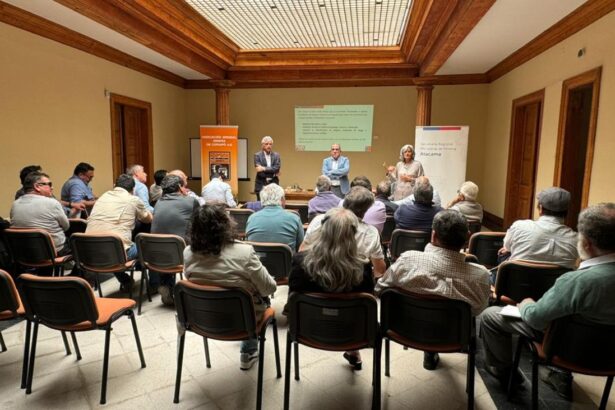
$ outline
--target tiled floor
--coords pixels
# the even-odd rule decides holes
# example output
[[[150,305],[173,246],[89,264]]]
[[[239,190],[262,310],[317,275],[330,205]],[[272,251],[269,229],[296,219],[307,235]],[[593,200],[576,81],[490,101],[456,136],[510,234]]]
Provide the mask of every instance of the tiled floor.
[[[116,322],[111,339],[109,376],[106,408],[137,409],[195,408],[210,409],[249,409],[255,407],[257,366],[246,372],[239,370],[239,343],[210,341],[212,369],[206,369],[202,339],[193,333],[187,335],[179,405],[172,402],[176,368],[177,334],[173,309],[162,306],[157,294],[152,303],[144,302],[142,315],[136,318],[148,368],[141,369],[131,326],[128,319],[123,318]],[[104,331],[77,334],[83,359],[77,363],[74,355],[66,356],[59,332],[40,328],[32,395],[19,388],[25,327],[22,322],[2,331],[9,351],[0,354],[0,409],[34,409],[43,408],[82,409],[99,407],[104,339]],[[441,354],[441,364],[435,372],[422,369],[422,352],[410,350],[404,351],[401,346],[391,343],[391,378],[382,376],[382,409],[462,409],[466,407],[465,384],[466,356],[461,354]],[[291,380],[291,409],[369,409],[371,402],[371,351],[363,351],[363,371],[353,372],[340,354],[315,350],[300,346],[301,381]],[[266,346],[263,409],[281,409],[283,404],[284,378],[276,379],[273,340],[270,330]],[[595,408],[604,384],[603,379],[576,376],[575,383],[576,402],[571,408]],[[273,303],[278,319],[282,366],[284,370],[286,319],[279,314],[285,302],[287,289],[283,287],[276,294]],[[477,409],[497,408],[477,371],[475,395]],[[103,283],[105,293],[113,293],[119,287],[114,279]]]

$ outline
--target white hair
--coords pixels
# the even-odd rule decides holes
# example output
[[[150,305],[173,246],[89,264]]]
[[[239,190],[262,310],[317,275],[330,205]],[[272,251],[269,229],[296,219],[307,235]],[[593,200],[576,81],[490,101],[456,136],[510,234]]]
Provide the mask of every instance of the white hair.
[[[284,190],[278,185],[273,183],[265,186],[260,192],[260,199],[262,207],[269,206],[281,206],[285,195]]]
[[[144,167],[143,166],[138,164],[134,164],[127,168],[127,172],[126,173],[133,176],[137,174],[139,171],[143,171]]]
[[[261,144],[263,144],[267,142],[269,142],[273,143],[273,138],[272,140],[271,136],[264,136],[261,141]]]
[[[412,159],[414,159],[414,157],[415,151],[413,146],[409,144],[405,144],[407,145],[402,146],[400,150],[400,155],[399,157],[402,162],[404,161],[404,153],[409,150],[411,150],[413,154]]]

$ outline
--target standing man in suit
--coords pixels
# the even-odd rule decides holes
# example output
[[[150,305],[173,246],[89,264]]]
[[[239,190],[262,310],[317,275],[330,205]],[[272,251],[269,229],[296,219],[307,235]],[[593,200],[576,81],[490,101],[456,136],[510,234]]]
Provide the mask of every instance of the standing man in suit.
[[[343,198],[350,189],[350,183],[349,185],[348,175],[350,167],[349,159],[347,157],[341,156],[341,148],[339,144],[333,144],[331,147],[331,156],[323,160],[322,171],[322,175],[325,175],[331,179],[331,191],[341,198]]]
[[[259,201],[260,201],[260,192],[263,187],[271,183],[279,184],[278,176],[281,165],[281,161],[279,153],[272,151],[273,140],[270,136],[266,136],[261,140],[262,150],[254,155],[254,162],[256,171],[255,188],[255,192]]]

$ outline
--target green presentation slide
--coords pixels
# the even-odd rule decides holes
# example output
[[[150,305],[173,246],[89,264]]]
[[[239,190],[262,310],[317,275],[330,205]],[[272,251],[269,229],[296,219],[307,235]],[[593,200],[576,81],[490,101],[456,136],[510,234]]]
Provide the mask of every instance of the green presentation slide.
[[[370,152],[372,143],[373,105],[325,105],[321,106],[295,106],[295,146],[297,151],[329,151],[332,144],[336,143],[341,145],[343,151]]]

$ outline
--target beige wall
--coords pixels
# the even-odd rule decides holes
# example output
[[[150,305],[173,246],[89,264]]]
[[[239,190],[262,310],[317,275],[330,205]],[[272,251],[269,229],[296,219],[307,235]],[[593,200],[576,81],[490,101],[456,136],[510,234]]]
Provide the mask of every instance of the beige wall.
[[[3,176],[3,182],[0,186],[0,215],[8,217],[15,190],[19,187],[18,172],[24,165],[40,164],[53,180],[58,197],[63,182],[71,175],[75,165],[82,161],[90,163],[97,169],[92,184],[95,194],[99,195],[112,187],[111,137],[109,100],[104,96],[104,90],[150,102],[153,110],[154,168],[185,166],[188,156],[188,144],[185,140],[185,90],[88,54],[4,24],[0,24],[0,133],[1,151],[0,172]]]
[[[514,99],[545,88],[545,99],[539,153],[537,176],[537,192],[553,184],[556,148],[562,84],[564,80],[599,66],[603,68],[592,175],[589,196],[589,204],[606,201],[615,201],[615,192],[612,175],[613,167],[611,162],[615,149],[615,101],[615,54],[612,49],[615,42],[615,13],[611,13],[595,23],[526,63],[489,85],[486,134],[482,175],[483,179],[481,200],[487,210],[499,216],[503,215],[504,209],[506,177],[512,103]],[[581,58],[577,58],[577,51],[581,48],[586,48],[586,54]]]

